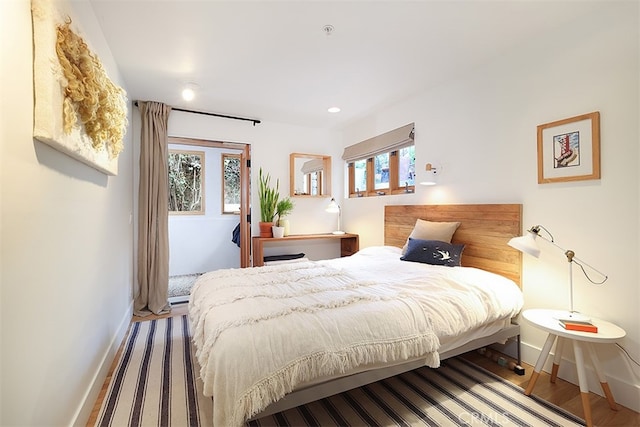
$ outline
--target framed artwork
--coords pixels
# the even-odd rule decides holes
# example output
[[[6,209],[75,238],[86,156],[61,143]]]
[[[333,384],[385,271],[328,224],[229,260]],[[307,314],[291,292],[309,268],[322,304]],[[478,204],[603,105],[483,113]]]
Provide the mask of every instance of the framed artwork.
[[[109,79],[99,58],[89,47],[90,42],[81,36],[81,31],[71,19],[72,11],[68,1],[32,0],[33,36],[34,51],[33,64],[34,90],[34,122],[33,137],[38,140],[108,175],[117,175],[118,157],[123,148],[123,140],[127,127],[128,114],[126,93]]]
[[[600,135],[599,112],[589,113],[537,126],[538,180],[538,184],[571,181],[600,179]]]

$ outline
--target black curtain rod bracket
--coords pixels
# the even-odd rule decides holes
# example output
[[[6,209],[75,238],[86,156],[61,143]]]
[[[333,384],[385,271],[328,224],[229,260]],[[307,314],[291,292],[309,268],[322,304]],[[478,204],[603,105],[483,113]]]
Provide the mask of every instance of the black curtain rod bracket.
[[[198,114],[211,116],[223,118],[236,120],[247,121],[252,122],[254,126],[261,123],[261,120],[249,118],[234,116],[208,112],[198,111],[172,107],[172,110],[183,112]],[[137,108],[138,104],[138,101],[134,101],[134,104]]]

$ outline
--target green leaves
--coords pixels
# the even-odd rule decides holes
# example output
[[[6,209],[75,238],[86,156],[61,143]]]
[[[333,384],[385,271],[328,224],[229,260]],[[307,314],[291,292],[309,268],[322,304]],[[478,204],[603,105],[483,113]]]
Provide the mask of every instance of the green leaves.
[[[294,207],[293,201],[288,196],[280,201],[279,188],[279,180],[276,180],[276,184],[275,188],[272,188],[270,182],[271,179],[270,174],[263,174],[262,168],[259,169],[259,186],[258,193],[260,202],[261,222],[274,222],[277,215],[279,221],[279,219],[291,213]]]
[[[260,204],[261,220],[263,222],[272,222],[276,215],[276,211],[279,198],[279,180],[276,180],[276,184],[275,188],[272,188],[270,182],[271,178],[269,174],[264,175],[261,167],[259,173],[259,187],[258,192]]]
[[[294,208],[294,204],[292,200],[288,197],[287,197],[279,201],[278,202],[276,208],[276,214],[278,217],[278,221],[282,218],[290,214]]]

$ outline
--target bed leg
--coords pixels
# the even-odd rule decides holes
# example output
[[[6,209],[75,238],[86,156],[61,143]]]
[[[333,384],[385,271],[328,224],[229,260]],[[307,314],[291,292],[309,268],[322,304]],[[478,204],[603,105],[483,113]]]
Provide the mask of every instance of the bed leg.
[[[513,369],[515,373],[522,376],[525,375],[525,371],[523,367],[521,365],[521,336],[519,333],[516,337],[517,341],[517,364]]]

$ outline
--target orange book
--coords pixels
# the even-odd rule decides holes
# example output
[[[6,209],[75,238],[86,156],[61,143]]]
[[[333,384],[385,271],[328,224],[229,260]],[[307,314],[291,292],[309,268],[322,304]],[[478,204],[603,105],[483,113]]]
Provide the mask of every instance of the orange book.
[[[596,333],[598,332],[597,326],[589,322],[585,322],[566,320],[560,320],[560,325],[566,329],[571,330]]]

